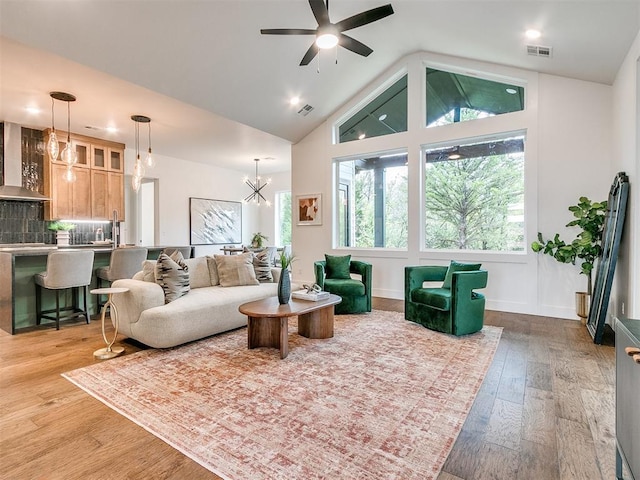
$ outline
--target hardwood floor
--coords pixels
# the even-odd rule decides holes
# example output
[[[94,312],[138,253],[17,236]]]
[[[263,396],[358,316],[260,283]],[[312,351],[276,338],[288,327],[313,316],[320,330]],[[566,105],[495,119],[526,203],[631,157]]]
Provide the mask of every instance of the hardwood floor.
[[[615,367],[613,346],[595,346],[580,322],[487,311],[485,323],[503,327],[503,334],[493,363],[440,476],[439,480],[528,479],[613,479],[615,470],[614,429],[614,397]],[[62,378],[61,373],[93,363],[92,352],[103,346],[99,321],[90,324],[64,325],[60,331],[42,330],[12,336],[0,331],[0,479],[214,479],[218,477]],[[403,311],[403,301],[374,298],[375,309]],[[135,345],[122,343],[128,355],[140,349]]]

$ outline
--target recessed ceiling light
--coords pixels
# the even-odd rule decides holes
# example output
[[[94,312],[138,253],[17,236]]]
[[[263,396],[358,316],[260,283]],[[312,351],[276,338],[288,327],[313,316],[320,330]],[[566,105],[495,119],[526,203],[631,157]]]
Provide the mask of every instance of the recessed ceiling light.
[[[382,122],[383,121],[387,118],[387,114],[383,114],[379,116],[378,120]]]
[[[541,34],[542,33],[538,30],[534,29],[528,29],[525,33],[526,37],[530,39],[535,39],[540,38]]]
[[[506,92],[510,94],[512,94],[512,95],[517,93],[517,90],[513,88],[506,88]]]
[[[106,131],[110,133],[117,133],[118,129],[116,127],[112,126],[108,126],[107,128],[106,126]]]
[[[361,140],[365,138],[366,136],[367,135],[363,133],[359,135],[358,139]]]
[[[41,111],[38,107],[28,106],[30,107],[26,107],[25,109],[28,113],[33,115],[41,113]]]
[[[289,100],[290,104],[294,106],[299,104],[300,102],[300,98],[296,96],[294,97],[293,97]]]

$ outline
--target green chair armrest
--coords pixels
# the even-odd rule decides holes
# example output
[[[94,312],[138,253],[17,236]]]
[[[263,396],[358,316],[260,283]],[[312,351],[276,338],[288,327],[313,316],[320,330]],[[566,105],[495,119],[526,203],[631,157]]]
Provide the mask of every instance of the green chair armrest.
[[[350,272],[357,274],[361,276],[361,280],[365,286],[365,291],[367,295],[371,291],[372,271],[372,265],[368,263],[356,260],[352,260],[350,264]]]
[[[325,270],[326,266],[326,261],[322,260],[323,261],[318,261],[314,262],[315,282],[318,285],[324,290],[324,282],[326,274]]]
[[[466,272],[462,271],[453,273],[452,282],[452,291],[454,291],[456,296],[460,295],[464,295],[469,292],[468,297],[470,297],[470,292],[475,289],[485,288],[487,286],[488,272],[484,270],[479,270],[475,271],[470,271]]]
[[[405,269],[405,301],[410,300],[410,292],[416,288],[421,288],[424,282],[429,281],[444,281],[448,267],[446,266],[407,266]]]

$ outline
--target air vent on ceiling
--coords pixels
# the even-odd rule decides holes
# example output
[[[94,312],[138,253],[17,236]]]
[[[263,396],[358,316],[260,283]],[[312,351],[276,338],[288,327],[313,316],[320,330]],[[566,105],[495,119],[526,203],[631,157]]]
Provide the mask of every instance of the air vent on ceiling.
[[[305,116],[307,115],[315,108],[308,104],[305,104],[297,113],[303,116]]]
[[[527,45],[527,54],[529,55],[542,57],[546,58],[550,58],[552,55],[552,47],[533,45]]]

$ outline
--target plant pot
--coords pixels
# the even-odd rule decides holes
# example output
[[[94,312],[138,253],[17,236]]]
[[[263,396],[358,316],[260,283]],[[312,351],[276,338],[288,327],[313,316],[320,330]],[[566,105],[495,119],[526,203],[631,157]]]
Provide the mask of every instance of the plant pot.
[[[56,232],[56,241],[58,245],[67,246],[69,245],[70,233],[69,231],[64,230],[60,230]]]
[[[589,314],[590,302],[590,295],[586,292],[576,292],[575,296],[576,308],[576,313],[581,319],[582,324],[585,325]]]
[[[282,269],[278,284],[277,293],[278,291],[278,299],[280,304],[283,305],[288,303],[291,297],[291,290],[290,271],[287,269]]]

